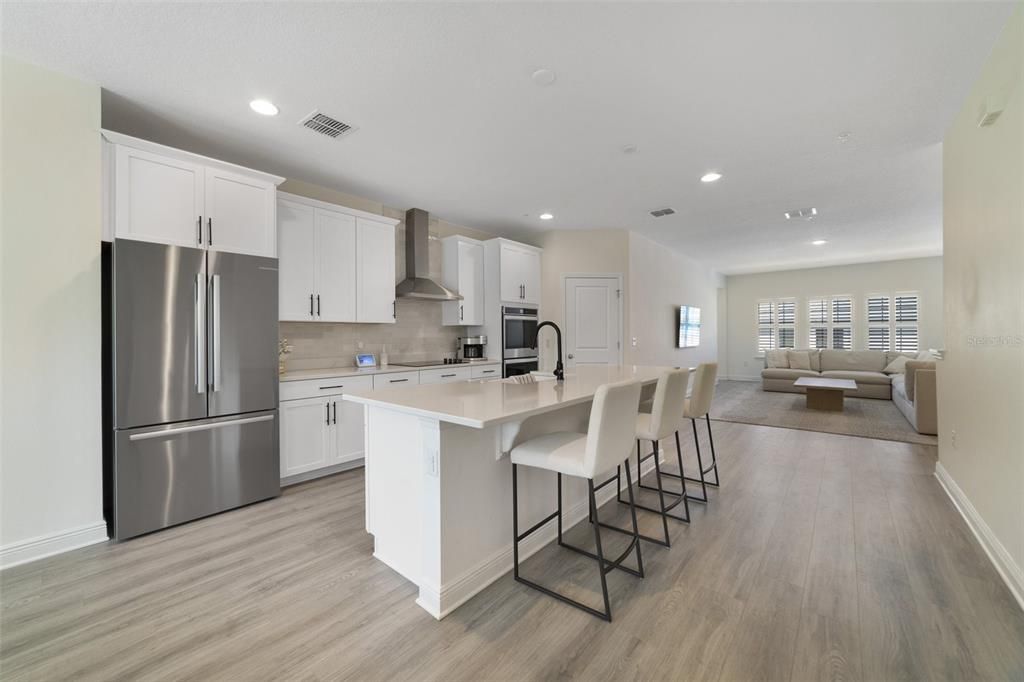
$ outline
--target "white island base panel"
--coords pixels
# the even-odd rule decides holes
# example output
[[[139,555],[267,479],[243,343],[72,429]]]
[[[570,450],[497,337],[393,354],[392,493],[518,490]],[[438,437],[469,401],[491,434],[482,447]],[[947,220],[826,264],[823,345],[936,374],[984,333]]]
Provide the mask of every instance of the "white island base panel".
[[[497,424],[478,429],[375,405],[366,404],[366,527],[375,539],[374,556],[418,586],[418,604],[436,618],[442,618],[513,568],[511,464],[508,456],[502,453],[502,441],[515,442],[557,430],[586,432],[591,403],[587,402],[530,417],[520,424]],[[556,509],[556,475],[523,467],[519,475],[520,528],[528,528]],[[569,476],[563,477],[563,516],[566,529],[587,516],[586,482]],[[520,560],[528,557],[556,538],[555,520],[520,544]],[[615,486],[608,486],[599,492],[599,504],[615,496]],[[644,472],[653,467],[653,460],[647,461]]]

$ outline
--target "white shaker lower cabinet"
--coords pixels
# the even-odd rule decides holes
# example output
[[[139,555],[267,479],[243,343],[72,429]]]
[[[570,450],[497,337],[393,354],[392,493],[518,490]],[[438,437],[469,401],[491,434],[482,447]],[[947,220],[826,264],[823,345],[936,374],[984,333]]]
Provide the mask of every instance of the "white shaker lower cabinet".
[[[344,464],[361,459],[364,453],[363,433],[364,427],[362,406],[342,400],[341,395],[347,390],[359,390],[373,388],[373,377],[357,377],[288,382],[282,382],[280,410],[280,449],[281,477],[286,483],[309,479],[339,470]]]
[[[420,371],[420,375],[419,379],[421,384],[429,384],[448,383],[469,380],[472,376],[472,371],[469,366],[461,365],[454,365],[448,368],[425,370]]]

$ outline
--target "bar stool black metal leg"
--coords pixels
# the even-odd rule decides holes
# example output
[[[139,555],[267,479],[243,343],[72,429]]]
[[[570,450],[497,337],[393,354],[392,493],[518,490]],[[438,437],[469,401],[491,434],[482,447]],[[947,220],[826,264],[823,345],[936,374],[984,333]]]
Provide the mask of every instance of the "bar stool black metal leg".
[[[670,541],[667,518],[667,512],[665,502],[660,464],[660,458],[659,445],[658,441],[654,441],[654,462],[659,500],[660,512],[663,524],[664,540],[664,546],[669,547]],[[631,504],[631,510],[634,505]]]
[[[705,414],[710,447],[712,456],[712,463],[711,468],[715,475],[715,479],[713,483],[709,482],[708,484],[717,487],[721,486],[717,466],[717,458],[714,445],[709,413]]]
[[[689,499],[703,503],[708,503],[707,487],[699,442],[698,432],[696,425],[696,419],[691,418],[691,423],[693,430],[695,448],[697,456],[700,478],[686,477],[686,480],[700,483],[702,490],[702,497],[691,495]]]
[[[635,501],[632,489],[632,480],[628,465],[626,468],[628,491],[629,489],[629,502],[632,520],[633,530],[633,541],[636,546],[637,568],[640,577],[644,578],[644,573],[640,543],[640,537],[637,518]]]
[[[519,580],[519,561],[518,544],[519,540],[517,492],[517,465],[513,463],[512,468],[513,504],[513,522],[514,544],[513,550],[514,552],[514,579]]]
[[[599,570],[604,604],[604,618],[610,622],[611,618],[610,601],[607,587],[606,570],[600,534],[600,526],[597,515],[597,509],[593,479],[588,479],[589,497],[590,506],[593,512],[595,522],[593,524],[597,558],[597,562]],[[639,541],[637,545],[639,548]]]
[[[679,469],[679,478],[681,486],[681,492],[684,506],[686,523],[690,521],[690,511],[688,502],[690,497],[686,489],[686,478],[683,466],[683,460],[681,450],[680,436],[678,430],[674,433],[677,450],[677,461]]]
[[[557,544],[562,545],[563,528],[562,517],[562,474],[558,471],[556,476],[557,482]]]

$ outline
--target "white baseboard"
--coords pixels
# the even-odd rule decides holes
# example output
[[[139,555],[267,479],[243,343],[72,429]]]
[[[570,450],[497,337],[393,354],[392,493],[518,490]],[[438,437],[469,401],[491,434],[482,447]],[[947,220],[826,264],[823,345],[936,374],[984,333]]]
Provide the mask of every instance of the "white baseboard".
[[[86,546],[106,541],[108,537],[106,524],[102,522],[50,535],[33,538],[14,543],[0,548],[0,570],[26,563]]]
[[[937,462],[935,472],[935,476],[962,516],[1011,592],[1021,608],[1024,610],[1024,572],[999,540],[963,491],[940,462]]]
[[[432,586],[420,585],[420,593],[416,603],[440,620],[491,584],[513,569],[513,550],[510,546],[496,552],[473,568],[443,585],[439,590]],[[557,538],[557,525],[551,522],[520,543],[520,563]],[[563,526],[569,528],[583,520],[588,514],[588,504],[585,498],[571,507],[563,510]],[[597,501],[599,506],[615,497],[616,490],[609,485],[597,493]],[[645,475],[654,470],[653,461],[648,461],[641,472]]]
[[[759,376],[733,375],[731,376],[727,376],[721,377],[725,380],[732,381],[759,382],[763,379]]]

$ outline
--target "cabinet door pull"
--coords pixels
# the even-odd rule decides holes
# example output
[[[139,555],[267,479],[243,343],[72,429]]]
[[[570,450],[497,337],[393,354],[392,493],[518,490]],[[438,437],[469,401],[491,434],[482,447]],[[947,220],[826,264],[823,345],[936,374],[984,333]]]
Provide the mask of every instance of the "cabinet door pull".
[[[396,302],[397,301],[393,301],[393,319],[397,319]]]
[[[459,306],[460,314],[460,320],[463,320],[464,318],[464,306],[462,305]]]
[[[332,386],[324,386],[320,387],[320,390],[337,389],[343,388],[345,386],[343,385],[336,385]]]
[[[443,374],[442,373],[441,378],[451,378],[457,376],[456,374]]]
[[[312,318],[314,314],[314,307],[313,309],[314,301],[314,294],[310,293],[310,311],[309,313]]]
[[[200,215],[197,221],[198,245],[202,245],[203,241],[202,234],[202,216]]]
[[[320,296],[318,293],[316,296],[316,313],[318,317],[321,315],[320,308]]]
[[[495,372],[496,371],[492,369],[490,370],[483,370],[482,369],[481,374],[491,374]]]
[[[335,400],[333,403],[334,415],[333,422],[336,426],[337,422],[337,403]]]
[[[326,425],[330,425],[331,422],[330,417],[330,403],[328,402],[329,403],[325,403],[326,415]]]
[[[208,217],[207,230],[207,244],[212,246],[212,217]]]
[[[409,380],[406,378],[404,379],[395,379],[389,380],[389,383],[397,383],[406,382]]]

